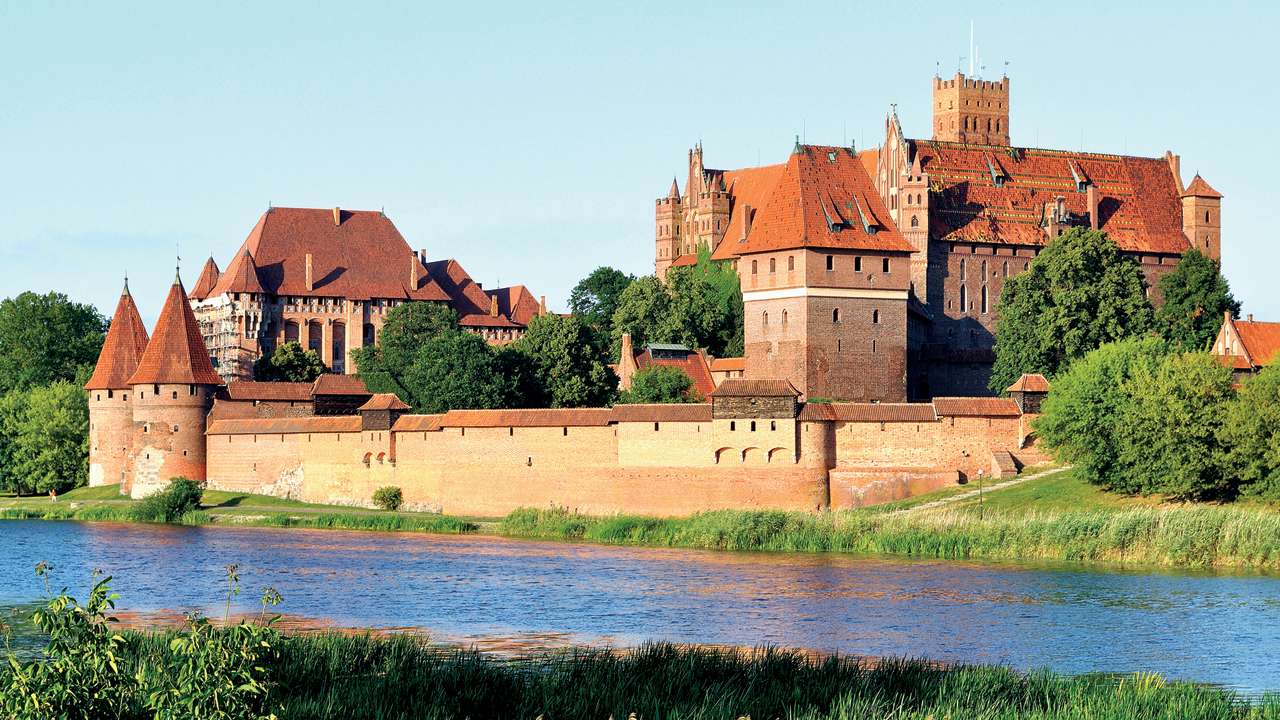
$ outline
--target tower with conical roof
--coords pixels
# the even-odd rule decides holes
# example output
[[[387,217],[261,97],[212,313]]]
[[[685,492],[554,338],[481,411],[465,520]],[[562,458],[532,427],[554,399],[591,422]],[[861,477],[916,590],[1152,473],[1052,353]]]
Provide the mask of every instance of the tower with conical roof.
[[[165,488],[171,479],[179,476],[202,482],[206,476],[206,419],[221,379],[214,370],[204,341],[179,277],[175,277],[149,343],[128,380],[133,392],[133,459],[122,490],[136,499]]]
[[[148,335],[129,290],[126,280],[94,371],[85,386],[88,396],[90,425],[89,434],[89,486],[95,486],[125,482],[133,452],[133,406],[129,380],[135,371],[148,344]]]

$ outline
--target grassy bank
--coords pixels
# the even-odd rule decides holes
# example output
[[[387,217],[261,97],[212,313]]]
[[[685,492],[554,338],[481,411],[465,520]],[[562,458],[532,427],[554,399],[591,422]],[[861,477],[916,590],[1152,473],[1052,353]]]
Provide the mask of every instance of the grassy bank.
[[[1280,701],[1246,702],[1225,690],[1165,682],[1157,676],[1066,676],[1043,671],[1024,675],[999,667],[943,667],[920,661],[895,660],[868,662],[842,658],[817,658],[785,650],[728,651],[655,644],[624,652],[584,649],[541,654],[515,660],[429,645],[408,636],[379,637],[323,634],[282,637],[275,642],[275,655],[265,661],[268,708],[279,717],[295,720],[458,718],[734,718],[854,719],[1005,718],[1059,718],[1207,720],[1280,717]],[[127,675],[144,662],[163,668],[172,635],[129,633],[120,655]]]
[[[305,503],[268,496],[208,490],[203,493],[200,510],[184,514],[178,523],[190,525],[225,525],[420,532],[452,534],[474,532],[478,526],[470,520],[433,513],[379,511],[328,505]],[[60,496],[56,502],[45,496],[0,498],[0,519],[36,519],[135,522],[137,502],[119,494],[119,485],[77,489]]]
[[[681,519],[622,515],[593,517],[558,510],[522,509],[509,514],[501,523],[501,533],[512,537],[577,540],[610,544],[736,550],[831,552],[896,555],[932,558],[1125,563],[1174,567],[1218,567],[1280,569],[1280,512],[1265,506],[1164,505],[1152,500],[1120,498],[1082,484],[1067,470],[1028,483],[926,510],[893,513],[873,508],[827,513],[713,511]]]

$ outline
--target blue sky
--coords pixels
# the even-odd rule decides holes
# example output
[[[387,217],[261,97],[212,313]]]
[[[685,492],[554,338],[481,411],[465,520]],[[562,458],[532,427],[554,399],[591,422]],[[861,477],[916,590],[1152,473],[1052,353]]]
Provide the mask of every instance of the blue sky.
[[[5,216],[0,236],[0,296],[57,289],[110,313],[126,269],[144,317],[151,324],[172,276],[176,244],[190,285],[210,252],[224,265],[268,205],[384,209],[411,244],[436,258],[455,257],[484,285],[524,283],[562,310],[573,283],[603,263],[636,273],[652,272],[653,201],[684,168],[687,148],[700,139],[712,167],[738,167],[783,160],[797,133],[814,143],[878,144],[889,103],[896,103],[907,134],[928,136],[930,81],[938,65],[946,77],[968,51],[969,20],[976,21],[979,52],[994,78],[1010,60],[1013,144],[1156,156],[1169,149],[1181,155],[1187,180],[1197,169],[1224,195],[1224,269],[1245,311],[1280,321],[1280,300],[1271,281],[1280,258],[1270,213],[1276,204],[1274,122],[1280,107],[1274,47],[1280,11],[1262,3],[970,3],[861,3],[391,4],[69,3],[0,1],[0,191]]]

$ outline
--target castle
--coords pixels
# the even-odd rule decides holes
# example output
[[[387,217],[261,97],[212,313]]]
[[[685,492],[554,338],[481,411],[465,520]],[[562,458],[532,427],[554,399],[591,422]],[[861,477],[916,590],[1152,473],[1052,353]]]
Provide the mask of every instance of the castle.
[[[387,311],[407,301],[446,303],[458,313],[460,326],[498,345],[518,339],[534,316],[546,313],[545,297],[537,300],[523,284],[486,291],[453,259],[430,261],[425,250],[413,251],[388,217],[380,211],[271,207],[260,218],[224,272],[210,256],[190,294],[198,324],[217,371],[224,381],[252,379],[252,362],[284,342],[296,342],[316,352],[327,368],[336,373],[354,373],[351,350],[376,343]]]
[[[958,73],[953,79],[933,79],[933,138],[908,139],[894,110],[886,117],[883,142],[873,150],[796,144],[785,163],[737,170],[707,169],[700,144],[690,151],[684,194],[675,180],[655,205],[655,270],[661,278],[669,268],[695,263],[699,249],[710,251],[713,260],[733,263],[740,275],[747,321],[746,377],[785,377],[808,396],[854,400],[921,400],[940,395],[987,395],[999,298],[1005,279],[1027,269],[1032,258],[1053,238],[1076,225],[1103,230],[1141,267],[1154,303],[1161,302],[1155,285],[1192,247],[1217,260],[1221,254],[1221,195],[1198,175],[1184,187],[1176,154],[1153,158],[1017,147],[1010,145],[1010,80],[976,80]]]

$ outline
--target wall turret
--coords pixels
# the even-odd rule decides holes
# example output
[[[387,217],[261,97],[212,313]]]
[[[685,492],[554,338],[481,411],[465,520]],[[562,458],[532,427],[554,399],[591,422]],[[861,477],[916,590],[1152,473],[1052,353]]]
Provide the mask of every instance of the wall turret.
[[[129,378],[136,370],[148,344],[148,336],[126,282],[93,373],[85,387],[88,394],[89,416],[89,486],[97,486],[125,482],[133,453],[133,408]]]
[[[998,81],[990,81],[968,78],[958,71],[953,79],[945,80],[935,76],[933,84],[934,140],[1004,146],[1010,145],[1009,119],[1010,84],[1007,76]]]
[[[139,498],[163,489],[172,478],[180,476],[199,481],[206,478],[206,420],[216,389],[223,382],[215,371],[180,279],[175,278],[156,325],[153,335],[128,382],[133,394],[133,454],[130,472],[126,476],[122,491]]]
[[[682,225],[683,217],[682,200],[676,179],[673,177],[669,191],[665,197],[657,199],[655,203],[655,270],[658,277],[662,278],[671,264],[680,254],[680,246],[682,239]]]
[[[1214,260],[1221,260],[1221,231],[1220,216],[1222,195],[1206,182],[1197,174],[1181,195],[1183,215],[1183,230],[1191,246]]]

